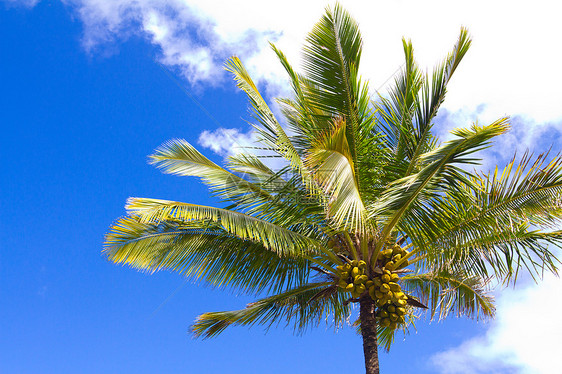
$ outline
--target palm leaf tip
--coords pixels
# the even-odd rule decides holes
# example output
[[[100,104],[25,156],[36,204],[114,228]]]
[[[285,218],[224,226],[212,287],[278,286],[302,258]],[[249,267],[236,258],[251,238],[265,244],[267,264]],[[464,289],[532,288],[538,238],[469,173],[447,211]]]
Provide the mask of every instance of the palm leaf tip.
[[[224,330],[233,323],[224,317],[222,313],[204,313],[198,317],[190,328],[190,332],[192,333],[195,338],[202,338],[204,339],[213,337],[220,334]]]

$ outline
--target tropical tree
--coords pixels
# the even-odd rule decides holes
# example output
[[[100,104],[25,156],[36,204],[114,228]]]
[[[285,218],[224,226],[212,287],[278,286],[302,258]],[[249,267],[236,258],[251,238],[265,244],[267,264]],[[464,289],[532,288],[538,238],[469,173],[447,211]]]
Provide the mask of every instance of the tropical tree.
[[[191,329],[195,337],[213,337],[231,325],[272,325],[280,322],[292,324],[298,332],[326,321],[338,326],[349,322],[358,304],[359,316],[355,323],[363,337],[366,373],[379,373],[378,346],[389,349],[397,330],[407,330],[415,316],[425,312],[442,319],[451,313],[471,317],[493,317],[495,309],[489,290],[489,281],[514,282],[521,268],[538,277],[546,270],[556,273],[557,261],[550,248],[561,245],[562,232],[556,228],[562,215],[562,157],[525,156],[508,164],[501,172],[484,173],[470,170],[479,160],[475,153],[490,145],[491,140],[509,130],[507,117],[486,125],[454,129],[451,140],[441,143],[431,131],[437,113],[445,97],[447,84],[472,42],[463,28],[453,49],[431,75],[422,72],[415,63],[411,42],[403,40],[405,59],[403,69],[386,95],[371,96],[368,85],[358,72],[363,43],[356,22],[339,6],[327,10],[308,36],[303,51],[302,74],[295,71],[279,49],[272,47],[287,73],[294,93],[292,98],[278,100],[285,122],[278,121],[238,58],[233,57],[225,65],[251,103],[261,147],[286,160],[286,166],[275,172],[253,153],[238,154],[229,158],[225,168],[215,164],[184,140],[172,140],[159,147],[149,161],[168,174],[199,177],[224,204],[223,208],[149,198],[131,198],[126,202],[127,215],[114,223],[106,237],[104,253],[110,261],[149,271],[170,270],[214,286],[229,286],[263,297],[241,310],[206,313],[198,317]]]

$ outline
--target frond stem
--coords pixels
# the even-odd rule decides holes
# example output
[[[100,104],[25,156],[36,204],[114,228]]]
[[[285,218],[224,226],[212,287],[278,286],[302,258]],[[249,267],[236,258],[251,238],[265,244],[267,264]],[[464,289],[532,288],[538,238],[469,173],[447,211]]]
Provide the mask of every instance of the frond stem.
[[[418,247],[407,254],[398,261],[395,263],[394,267],[397,268],[412,256],[420,251]],[[412,243],[405,247],[403,248],[406,249],[410,248],[413,244]]]
[[[329,276],[333,278],[334,276],[334,274],[327,271],[321,268],[314,266],[309,266],[309,268],[316,271],[324,274]]]
[[[343,304],[345,305],[349,305],[347,304],[354,302],[352,303],[356,303],[360,301],[360,299],[350,298],[346,300],[345,300]]]
[[[427,254],[417,257],[409,262],[409,264],[413,264],[426,258],[427,256]]]
[[[367,235],[366,234],[361,237],[360,240],[360,244],[362,256],[364,260],[368,260],[369,255],[368,250],[368,243],[369,239]]]
[[[359,259],[358,256],[355,246],[349,232],[345,231],[343,233],[348,245],[350,254],[352,255],[354,260],[358,260]]]

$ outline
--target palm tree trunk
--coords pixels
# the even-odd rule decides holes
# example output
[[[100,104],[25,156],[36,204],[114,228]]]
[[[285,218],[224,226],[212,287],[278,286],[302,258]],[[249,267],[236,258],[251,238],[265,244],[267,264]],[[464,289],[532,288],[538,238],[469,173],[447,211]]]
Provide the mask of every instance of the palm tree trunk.
[[[365,362],[366,374],[379,374],[378,346],[377,341],[377,324],[374,313],[375,307],[373,302],[369,296],[364,295],[360,300],[360,313],[361,331],[363,339],[363,346]]]

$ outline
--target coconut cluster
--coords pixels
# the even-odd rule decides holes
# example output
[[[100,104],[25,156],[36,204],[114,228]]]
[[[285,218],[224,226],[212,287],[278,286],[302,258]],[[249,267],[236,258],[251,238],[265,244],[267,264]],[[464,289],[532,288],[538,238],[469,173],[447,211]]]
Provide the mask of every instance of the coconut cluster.
[[[363,293],[367,291],[377,307],[376,314],[377,319],[382,326],[389,327],[395,329],[401,324],[405,322],[406,307],[408,298],[402,291],[399,281],[399,276],[394,272],[408,265],[408,261],[405,260],[397,266],[397,264],[408,252],[396,244],[382,250],[377,260],[375,268],[372,273],[373,277],[369,279],[366,261],[359,261],[355,260],[337,267],[338,286],[351,293],[353,298],[359,298]]]
[[[353,298],[358,298],[373,285],[373,281],[369,279],[368,275],[365,274],[367,266],[366,262],[361,260],[360,261],[354,260],[351,262],[337,267],[338,273],[337,275],[339,279],[338,286],[351,293]]]
[[[408,252],[396,244],[391,247],[388,247],[381,252],[377,262],[377,269],[381,269],[373,280],[374,284],[373,290],[369,289],[369,294],[378,308],[376,314],[380,324],[383,326],[395,329],[400,324],[405,322],[406,307],[408,298],[402,291],[400,284],[398,283],[399,277],[394,271],[402,268],[408,265],[408,261],[404,259],[404,262],[397,266],[398,261],[402,259]]]

